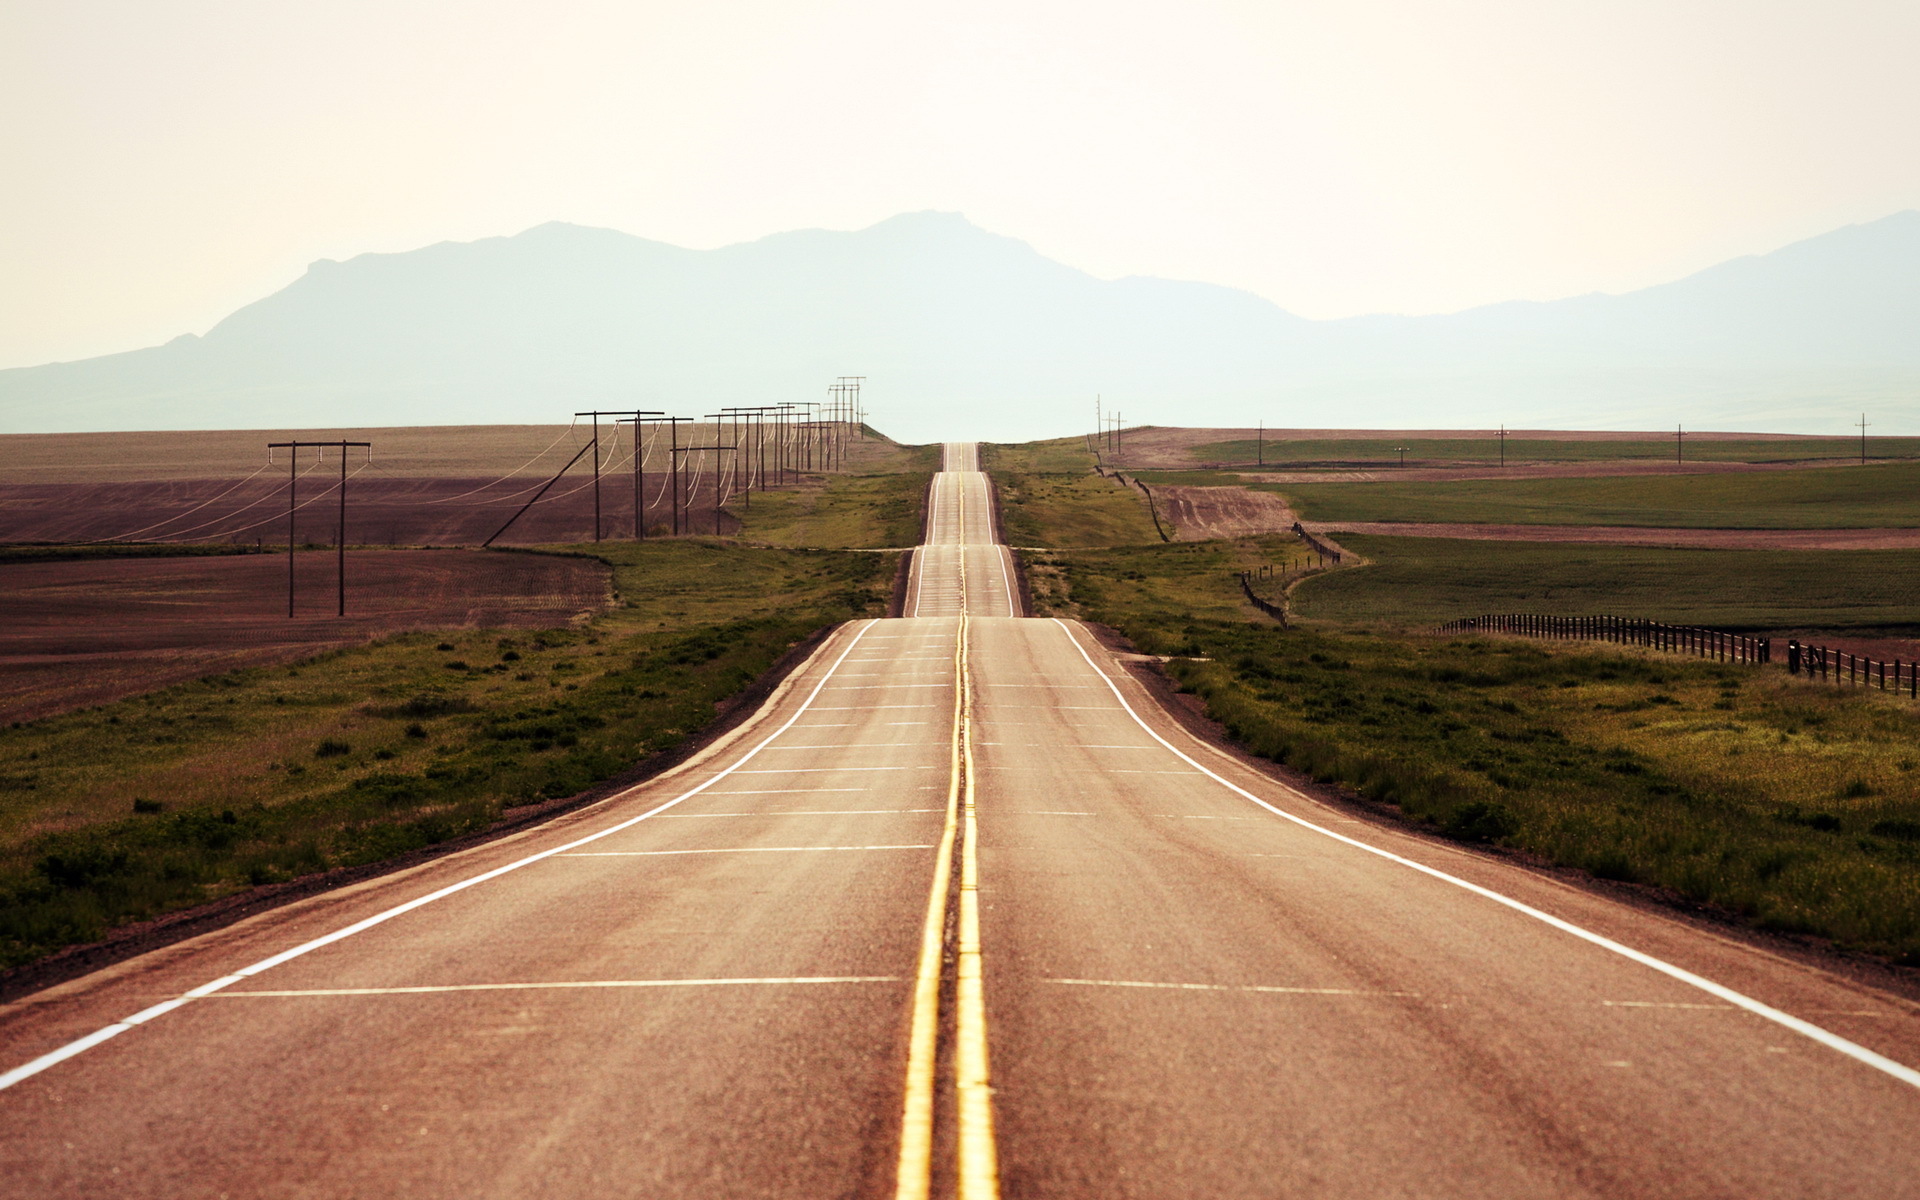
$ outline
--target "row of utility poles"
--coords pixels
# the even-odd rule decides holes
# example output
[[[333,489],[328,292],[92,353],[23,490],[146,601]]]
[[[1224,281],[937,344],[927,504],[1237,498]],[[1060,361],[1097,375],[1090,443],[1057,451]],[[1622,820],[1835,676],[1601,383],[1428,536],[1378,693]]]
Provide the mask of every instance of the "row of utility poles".
[[[1868,461],[1867,430],[1870,425],[1864,413],[1856,426],[1860,429],[1859,460],[1863,466]],[[1505,445],[1510,433],[1502,425],[1495,434],[1498,440],[1498,465],[1505,467]],[[1257,425],[1256,444],[1256,465],[1264,465],[1264,421]],[[1684,463],[1684,440],[1686,433],[1682,425],[1676,425],[1675,441],[1676,451],[1676,463]],[[1400,456],[1399,466],[1404,467],[1408,447],[1393,447],[1392,451]],[[1117,447],[1118,429],[1115,427],[1112,446]]]
[[[1115,454],[1119,453],[1122,447],[1122,427],[1123,415],[1117,411],[1109,415],[1103,412],[1101,396],[1096,395],[1096,437],[1107,450]]]
[[[698,418],[651,410],[585,410],[573,416],[590,420],[591,437],[482,546],[492,545],[582,460],[591,457],[595,542],[607,537],[608,525],[602,470],[610,461],[602,441],[602,422],[608,424],[615,449],[621,426],[630,426],[632,537],[646,539],[646,467],[649,451],[664,452],[672,534],[694,533],[695,502],[702,472],[711,476],[711,533],[720,534],[721,509],[737,495],[750,508],[752,493],[797,482],[804,473],[842,469],[851,440],[866,440],[866,413],[860,398],[865,376],[841,376],[829,387],[826,401],[726,407]],[[298,466],[303,449],[322,459],[329,449],[338,450],[341,468],[336,535],[336,612],[346,615],[345,588],[348,460],[351,449],[364,449],[371,464],[371,442],[345,440],[268,442],[269,465],[277,463],[277,450],[289,451],[287,616],[296,616],[295,567]],[[703,421],[712,434],[712,441],[700,445],[692,437]],[[689,455],[709,455],[702,462],[689,481]],[[683,426],[690,439],[682,445]]]
[[[828,387],[827,401],[722,407],[716,412],[688,418],[650,410],[587,410],[573,415],[590,420],[591,437],[570,460],[482,544],[491,546],[583,458],[592,458],[595,542],[610,536],[602,492],[603,469],[610,457],[603,451],[602,421],[610,423],[616,448],[619,428],[627,425],[632,466],[632,538],[646,539],[646,464],[649,457],[665,454],[663,488],[669,500],[671,533],[677,535],[696,533],[696,514],[704,507],[711,517],[707,532],[721,533],[721,509],[738,495],[744,507],[751,508],[752,493],[795,483],[806,473],[842,469],[851,440],[865,440],[865,414],[860,395],[865,376],[844,376]],[[697,430],[711,431],[711,442],[682,441],[683,425],[691,440]],[[698,505],[704,474],[710,504]]]

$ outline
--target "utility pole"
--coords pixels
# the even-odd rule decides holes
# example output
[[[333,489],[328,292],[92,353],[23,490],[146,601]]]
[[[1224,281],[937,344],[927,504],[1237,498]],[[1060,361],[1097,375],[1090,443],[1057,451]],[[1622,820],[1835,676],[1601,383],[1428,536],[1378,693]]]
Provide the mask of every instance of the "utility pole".
[[[338,447],[341,457],[341,468],[337,539],[337,615],[345,616],[344,589],[344,554],[346,521],[347,449],[362,448],[367,450],[366,462],[371,462],[371,442],[337,441],[295,441],[268,444],[269,464],[273,461],[272,450],[286,447],[290,452],[288,528],[288,618],[295,616],[295,583],[294,560],[296,547],[295,528],[298,450],[303,447],[314,447],[323,456],[326,447]]]
[[[1257,430],[1257,452],[1256,461],[1257,465],[1263,465],[1264,461],[1264,425],[1263,420],[1259,423]]]
[[[1861,430],[1860,449],[1860,461],[1862,466],[1866,465],[1867,457],[1867,443],[1866,430],[1869,424],[1863,412],[1859,424]]]
[[[747,470],[745,474],[744,492],[749,506],[751,493],[754,486],[754,459],[757,448],[758,459],[759,487],[765,488],[766,455],[765,416],[771,409],[767,406],[734,406],[721,409],[736,419],[747,421]]]
[[[1499,464],[1503,469],[1504,465],[1504,445],[1508,434],[1502,425],[1498,433],[1499,443]]]
[[[1399,456],[1399,467],[1405,468],[1405,456],[1409,448],[1405,447],[1396,447],[1395,450]]]
[[[1676,425],[1676,464],[1683,462],[1683,447],[1684,431],[1681,425]]]
[[[670,424],[669,470],[671,494],[672,532],[678,536],[682,531],[682,468],[681,450],[677,438],[679,423],[693,423],[693,418],[673,416],[656,417],[656,422]]]
[[[665,416],[663,412],[648,410],[633,410],[612,415],[616,426],[623,423],[632,425],[634,462],[633,481],[634,536],[636,541],[645,539],[644,516],[644,460],[645,448],[643,430],[647,418]]]

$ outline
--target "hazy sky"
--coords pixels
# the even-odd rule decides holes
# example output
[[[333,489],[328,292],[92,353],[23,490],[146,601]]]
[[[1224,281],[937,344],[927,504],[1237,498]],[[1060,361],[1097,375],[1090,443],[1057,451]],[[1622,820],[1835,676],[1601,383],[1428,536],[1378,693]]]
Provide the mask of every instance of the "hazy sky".
[[[557,218],[704,248],[798,227],[858,228],[904,210],[947,208],[1101,276],[1149,274],[1239,285],[1306,316],[1445,311],[1493,300],[1627,289],[1920,203],[1920,5],[1911,0],[1806,2],[1325,0],[1320,3],[971,3],[559,2],[0,0],[0,367],[110,352],[193,331],[294,279],[310,260],[501,234]]]

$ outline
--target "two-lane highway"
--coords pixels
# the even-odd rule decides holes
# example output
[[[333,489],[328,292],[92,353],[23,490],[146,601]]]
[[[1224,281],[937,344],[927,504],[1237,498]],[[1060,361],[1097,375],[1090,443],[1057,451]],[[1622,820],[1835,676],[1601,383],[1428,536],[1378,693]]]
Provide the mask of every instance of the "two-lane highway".
[[[933,486],[926,542],[912,563],[906,620],[856,622],[835,632],[750,722],[677,771],[535,830],[268,914],[30,997],[0,1015],[0,1194],[26,1196],[951,1196],[1586,1196],[1920,1196],[1920,1015],[1901,997],[1475,853],[1346,816],[1188,735],[1084,626],[1019,616],[1019,592],[971,446],[954,446]]]

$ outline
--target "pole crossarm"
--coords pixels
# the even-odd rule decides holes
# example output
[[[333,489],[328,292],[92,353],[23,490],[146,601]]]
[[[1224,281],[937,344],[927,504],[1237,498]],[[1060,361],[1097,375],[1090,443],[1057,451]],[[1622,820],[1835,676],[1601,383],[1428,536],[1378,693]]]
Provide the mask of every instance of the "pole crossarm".
[[[346,500],[348,475],[346,468],[348,448],[363,448],[367,451],[366,462],[371,463],[371,442],[342,439],[332,440],[309,440],[297,439],[284,442],[268,442],[269,466],[274,462],[273,451],[280,448],[289,448],[288,571],[288,619],[295,617],[295,574],[294,565],[298,450],[308,447],[322,450],[336,446],[341,452],[340,498],[336,547],[337,555],[337,615],[345,616],[345,556]]]

